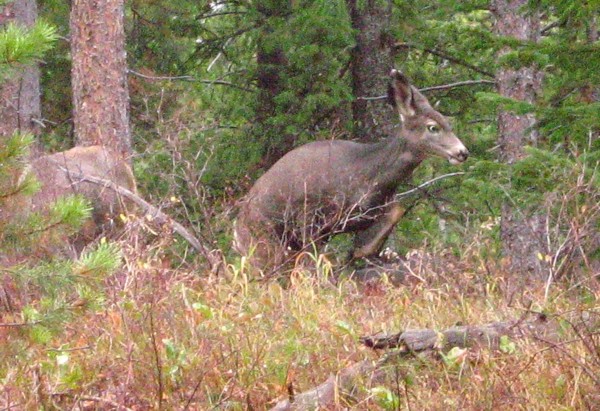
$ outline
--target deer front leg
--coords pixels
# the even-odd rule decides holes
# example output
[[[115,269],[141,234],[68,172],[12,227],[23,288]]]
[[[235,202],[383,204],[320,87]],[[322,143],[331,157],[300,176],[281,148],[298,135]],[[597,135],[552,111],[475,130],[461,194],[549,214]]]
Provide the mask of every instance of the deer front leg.
[[[406,210],[398,204],[396,203],[388,206],[388,210],[375,221],[366,229],[356,234],[354,241],[353,259],[357,259],[367,257],[378,253],[394,227],[404,214]]]

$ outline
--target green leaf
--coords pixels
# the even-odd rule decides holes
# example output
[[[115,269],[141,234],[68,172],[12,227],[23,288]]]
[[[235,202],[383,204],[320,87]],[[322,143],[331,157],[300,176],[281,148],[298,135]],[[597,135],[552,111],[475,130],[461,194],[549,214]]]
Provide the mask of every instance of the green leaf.
[[[386,387],[382,386],[377,386],[370,389],[370,393],[373,397],[375,401],[378,405],[382,407],[386,410],[395,410],[399,409],[400,405],[400,400],[398,396]]]
[[[463,364],[464,361],[468,352],[467,348],[453,347],[447,354],[441,353],[443,361],[448,368],[454,368],[458,367]]]
[[[213,318],[213,310],[208,306],[200,302],[194,302],[196,303],[192,303],[192,308],[196,311],[202,314],[206,319],[210,319]]]
[[[354,336],[355,334],[354,330],[350,324],[342,320],[338,320],[335,325],[337,329],[341,330],[343,332],[348,335]]]
[[[500,337],[499,348],[503,353],[510,354],[514,354],[516,351],[516,346],[515,342],[511,341],[509,337],[506,335],[504,335]]]

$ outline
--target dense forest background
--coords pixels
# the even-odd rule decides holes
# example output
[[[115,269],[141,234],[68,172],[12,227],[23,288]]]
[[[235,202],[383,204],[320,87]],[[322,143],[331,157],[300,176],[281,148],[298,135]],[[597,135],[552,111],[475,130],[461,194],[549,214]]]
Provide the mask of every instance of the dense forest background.
[[[323,383],[330,375],[361,361],[383,361],[356,341],[362,335],[412,328],[445,329],[457,323],[474,324],[523,318],[529,312],[541,313],[553,325],[551,333],[523,342],[504,340],[497,350],[470,348],[434,356],[393,360],[385,380],[362,379],[328,405],[334,409],[350,404],[359,409],[501,409],[520,405],[529,409],[593,409],[599,400],[600,192],[600,84],[599,1],[553,0],[429,1],[337,0],[187,1],[149,0],[81,2],[16,0],[0,2],[0,87],[2,98],[0,164],[0,275],[0,407],[8,409],[49,408],[104,409],[262,409]],[[472,154],[467,162],[456,167],[439,158],[428,159],[402,191],[444,176],[402,200],[408,210],[388,244],[399,256],[408,284],[333,282],[336,255],[344,255],[349,242],[343,237],[329,245],[327,257],[312,254],[313,268],[300,268],[282,282],[255,281],[244,261],[230,249],[237,202],[265,170],[294,147],[314,140],[349,139],[369,143],[394,134],[400,121],[385,99],[389,70],[401,69],[441,112],[452,119],[455,132]],[[40,184],[23,172],[40,155],[98,143],[118,149],[133,169],[139,195],[186,227],[202,245],[200,254],[168,227],[136,213],[116,215],[119,231],[97,237],[79,253],[50,253],[87,223],[93,204],[77,196],[58,201],[48,213],[12,213],[21,196],[33,196]]]

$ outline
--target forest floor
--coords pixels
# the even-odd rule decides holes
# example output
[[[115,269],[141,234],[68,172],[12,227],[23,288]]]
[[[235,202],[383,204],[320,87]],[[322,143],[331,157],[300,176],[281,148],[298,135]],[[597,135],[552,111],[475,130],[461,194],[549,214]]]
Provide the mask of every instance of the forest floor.
[[[572,279],[553,283],[546,296],[544,284],[524,286],[502,270],[501,265],[478,257],[477,249],[458,257],[446,252],[414,251],[406,284],[396,286],[384,279],[365,283],[333,279],[331,266],[322,258],[313,270],[296,269],[286,281],[256,281],[239,260],[228,265],[224,275],[209,275],[191,263],[175,269],[158,246],[143,253],[144,244],[122,240],[123,256],[122,268],[100,282],[104,297],[96,301],[72,301],[72,313],[61,323],[60,332],[43,322],[13,325],[25,321],[21,316],[2,315],[0,330],[0,410],[41,409],[80,410],[105,409],[268,410],[279,401],[290,399],[325,382],[329,377],[362,361],[378,361],[391,350],[373,350],[360,343],[359,337],[411,329],[431,329],[441,331],[458,324],[473,325],[518,319],[528,312],[540,312],[557,323],[556,339],[530,338],[504,340],[499,348],[474,347],[424,355],[405,355],[386,365],[387,379],[372,381],[367,375],[354,381],[352,393],[340,389],[327,409],[490,410],[563,410],[600,409],[600,306],[600,283],[590,278],[583,282]],[[40,306],[53,303],[49,296],[34,303]]]

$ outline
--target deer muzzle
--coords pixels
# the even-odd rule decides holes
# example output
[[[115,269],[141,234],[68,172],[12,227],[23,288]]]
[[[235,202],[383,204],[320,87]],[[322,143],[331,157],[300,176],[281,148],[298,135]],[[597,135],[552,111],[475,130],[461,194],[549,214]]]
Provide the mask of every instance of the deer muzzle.
[[[452,165],[456,165],[462,163],[468,159],[469,153],[468,149],[465,146],[461,144],[461,145],[451,152],[448,156],[448,160]]]

